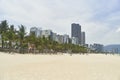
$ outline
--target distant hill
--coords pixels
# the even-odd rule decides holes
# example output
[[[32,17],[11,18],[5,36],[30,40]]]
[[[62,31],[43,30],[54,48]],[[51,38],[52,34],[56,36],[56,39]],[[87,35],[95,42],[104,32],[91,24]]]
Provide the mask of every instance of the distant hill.
[[[114,44],[110,45],[104,46],[104,51],[117,53],[120,53],[120,44]]]

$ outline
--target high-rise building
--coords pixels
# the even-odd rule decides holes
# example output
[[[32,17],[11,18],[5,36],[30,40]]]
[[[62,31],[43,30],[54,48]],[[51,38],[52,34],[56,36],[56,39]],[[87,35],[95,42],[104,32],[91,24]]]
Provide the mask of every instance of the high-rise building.
[[[85,32],[81,32],[81,45],[85,45]]]
[[[78,39],[78,44],[81,44],[81,26],[79,24],[73,23],[71,26],[71,37],[79,38]]]

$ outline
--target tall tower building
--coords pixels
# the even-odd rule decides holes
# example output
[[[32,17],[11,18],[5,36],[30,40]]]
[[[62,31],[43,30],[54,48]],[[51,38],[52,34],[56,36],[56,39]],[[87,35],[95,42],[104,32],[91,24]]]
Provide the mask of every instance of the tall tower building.
[[[85,32],[81,32],[81,44],[84,45],[85,45]]]
[[[79,38],[78,39],[78,43],[81,44],[81,25],[74,23],[72,24],[71,25],[71,37]]]

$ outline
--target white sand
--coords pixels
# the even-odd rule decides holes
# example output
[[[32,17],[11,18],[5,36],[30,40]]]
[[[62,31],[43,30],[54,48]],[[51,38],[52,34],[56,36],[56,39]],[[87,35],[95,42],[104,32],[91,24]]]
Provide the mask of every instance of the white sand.
[[[40,55],[24,54],[26,55],[16,54],[12,55],[8,54],[4,54],[0,52],[0,80],[120,80],[120,56],[116,55],[106,55],[108,56],[100,54],[82,55],[72,55],[74,56],[66,55]]]

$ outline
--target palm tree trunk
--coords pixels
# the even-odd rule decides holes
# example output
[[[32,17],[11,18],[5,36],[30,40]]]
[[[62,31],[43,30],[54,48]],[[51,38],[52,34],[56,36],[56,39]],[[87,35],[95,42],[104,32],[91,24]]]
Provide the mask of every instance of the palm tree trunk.
[[[9,41],[9,53],[11,53],[12,43],[13,42]]]
[[[23,41],[20,41],[20,53],[24,54],[24,52]]]
[[[2,40],[2,48],[4,48],[4,40]]]

